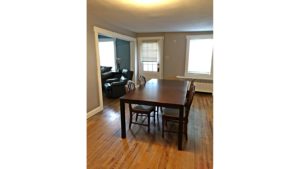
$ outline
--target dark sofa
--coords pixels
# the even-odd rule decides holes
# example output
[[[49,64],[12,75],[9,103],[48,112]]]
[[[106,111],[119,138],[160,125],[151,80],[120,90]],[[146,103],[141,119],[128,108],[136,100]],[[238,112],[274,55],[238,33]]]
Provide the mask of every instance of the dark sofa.
[[[106,96],[110,98],[117,98],[123,96],[125,93],[125,85],[126,85],[128,80],[132,80],[133,72],[134,71],[129,71],[128,69],[124,69],[120,72],[122,73],[115,74],[112,78],[107,79],[104,84],[104,91]]]
[[[115,74],[116,73],[111,71],[112,67],[102,66],[100,66],[101,73],[101,77],[102,87],[103,88],[105,83],[107,79],[113,78]]]

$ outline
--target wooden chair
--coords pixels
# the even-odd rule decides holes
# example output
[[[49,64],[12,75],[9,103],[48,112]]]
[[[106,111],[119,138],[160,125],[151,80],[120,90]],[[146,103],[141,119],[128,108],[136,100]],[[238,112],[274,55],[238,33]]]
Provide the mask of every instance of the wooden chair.
[[[145,76],[141,75],[139,77],[139,83],[142,87],[143,86],[146,84],[146,80]]]
[[[155,122],[155,108],[154,106],[143,105],[129,104],[130,119],[129,122],[129,129],[131,129],[131,126],[132,124],[136,124],[146,126],[148,127],[148,132],[150,132],[150,117],[153,117],[154,117],[154,124]],[[129,80],[127,84],[127,91],[130,92],[134,91],[135,89],[135,83],[133,81]],[[140,123],[137,121],[137,116],[146,116],[147,118],[148,123],[146,124],[144,124],[144,121],[146,118]],[[132,118],[135,113],[136,117],[136,120],[134,121],[133,122]],[[151,115],[152,111],[154,114],[153,116],[151,116]]]
[[[194,81],[195,83],[195,79],[192,79],[190,82],[189,86],[186,97],[188,98],[189,90],[190,90],[194,87],[192,86],[195,86]]]
[[[179,131],[165,130],[165,125],[166,123],[166,126],[168,121],[172,121],[178,123],[179,123],[179,110],[177,109],[169,108],[165,108],[163,109],[162,118],[162,137],[164,137],[164,132],[177,132]],[[189,113],[190,109],[193,99],[195,91],[195,86],[192,84],[189,90],[187,100],[185,104],[185,108],[183,120],[183,132],[185,135],[187,140],[188,137],[187,135],[188,121]]]
[[[134,90],[135,90],[135,84],[132,80],[128,80],[126,89],[126,93],[128,93]]]
[[[145,77],[146,76],[140,75],[139,77],[139,81],[138,79],[140,86],[145,86],[147,81]],[[156,107],[157,119],[159,119],[158,114],[159,107],[158,106]],[[136,122],[137,121],[139,114],[137,114],[136,118]],[[155,123],[155,118],[154,121]]]

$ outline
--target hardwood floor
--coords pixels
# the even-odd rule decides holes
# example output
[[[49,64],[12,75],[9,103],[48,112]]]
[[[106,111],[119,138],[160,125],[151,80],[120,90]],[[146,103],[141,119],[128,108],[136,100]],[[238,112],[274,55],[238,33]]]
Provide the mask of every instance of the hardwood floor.
[[[147,134],[147,127],[138,125],[133,125],[130,131],[128,128],[128,105],[126,105],[126,118],[127,138],[122,140],[121,135],[120,119],[119,106],[119,99],[104,99],[104,111],[97,114],[87,120],[87,169],[128,169],[154,169],[158,168],[175,169],[213,169],[213,99],[212,94],[196,93],[191,108],[188,127],[188,140],[183,139],[183,151],[177,151],[177,133],[165,133],[164,140],[161,135],[161,119],[154,125],[151,118],[151,131]],[[178,127],[174,125],[168,125],[168,127]]]

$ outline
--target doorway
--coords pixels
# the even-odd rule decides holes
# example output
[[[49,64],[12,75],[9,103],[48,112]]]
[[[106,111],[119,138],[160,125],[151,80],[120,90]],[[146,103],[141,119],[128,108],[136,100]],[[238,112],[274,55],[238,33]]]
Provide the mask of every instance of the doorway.
[[[127,41],[129,45],[130,59],[129,63],[125,64],[129,67],[130,70],[134,72],[133,77],[134,82],[137,78],[137,65],[136,67],[137,61],[136,50],[137,46],[136,43],[136,39],[133,37],[128,36],[124,35],[104,29],[94,26],[95,46],[96,53],[97,69],[97,75],[99,92],[99,96],[100,106],[101,110],[103,110],[103,95],[101,73],[100,67],[103,61],[101,61],[101,57],[104,57],[104,52],[99,52],[100,49],[101,51],[101,45],[99,45],[99,36],[106,37],[107,37],[114,40],[107,40],[112,42],[113,41],[116,45],[116,40],[118,39],[120,40]],[[114,47],[114,54],[110,55],[114,56],[114,60],[106,64],[112,64],[113,61],[115,61],[115,66],[113,71],[118,71],[118,68],[122,68],[122,64],[118,65],[116,54],[116,46],[115,44]],[[102,48],[104,48],[103,45]]]
[[[145,76],[147,80],[154,78],[158,79],[162,79],[163,77],[163,37],[139,37],[138,40],[138,59],[139,75],[141,75]]]

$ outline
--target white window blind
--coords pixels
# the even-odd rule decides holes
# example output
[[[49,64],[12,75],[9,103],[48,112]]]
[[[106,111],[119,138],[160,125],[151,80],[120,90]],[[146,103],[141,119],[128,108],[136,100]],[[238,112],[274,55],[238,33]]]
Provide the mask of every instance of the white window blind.
[[[189,53],[188,72],[191,73],[210,74],[211,72],[212,52],[212,39],[191,39],[190,42],[189,49]]]
[[[159,45],[158,41],[143,41],[141,44],[141,59],[143,71],[145,71],[158,72],[159,52]]]
[[[141,50],[141,61],[144,62],[158,62],[159,54],[159,46],[157,41],[144,41],[143,43],[142,41]]]
[[[212,77],[212,67],[213,47],[213,40],[211,35],[203,35],[197,36],[188,36],[187,39],[187,48],[186,65],[185,76],[189,76],[208,77],[206,78]]]

